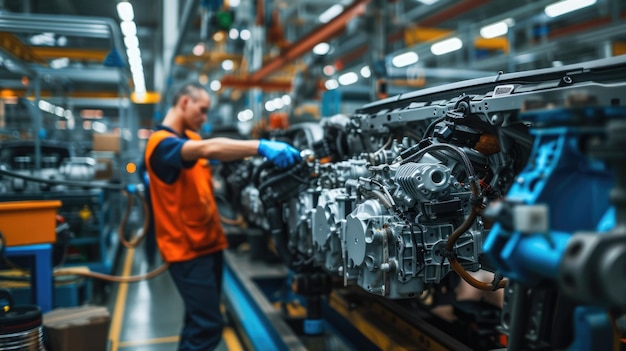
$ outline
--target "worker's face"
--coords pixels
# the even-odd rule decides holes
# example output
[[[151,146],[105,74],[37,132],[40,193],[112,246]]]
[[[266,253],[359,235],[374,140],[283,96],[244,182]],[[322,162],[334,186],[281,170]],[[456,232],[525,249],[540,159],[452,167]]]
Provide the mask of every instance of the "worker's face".
[[[202,125],[206,122],[207,118],[207,114],[210,107],[210,99],[208,93],[204,91],[202,91],[195,95],[197,96],[184,96],[183,106],[184,114],[186,123],[188,128],[192,130],[199,130]]]

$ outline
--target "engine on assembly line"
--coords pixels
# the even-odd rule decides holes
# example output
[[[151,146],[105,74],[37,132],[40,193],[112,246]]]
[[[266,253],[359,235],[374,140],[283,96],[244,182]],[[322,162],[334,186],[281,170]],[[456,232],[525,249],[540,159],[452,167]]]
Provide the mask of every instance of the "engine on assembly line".
[[[351,116],[339,115],[324,119],[320,124],[304,123],[274,134],[275,138],[289,142],[302,150],[303,161],[291,169],[279,170],[257,159],[229,165],[226,181],[249,226],[261,228],[272,237],[279,256],[294,270],[320,268],[343,279],[344,285],[357,285],[371,293],[391,298],[418,297],[429,285],[439,283],[451,270],[452,257],[467,271],[476,271],[481,268],[481,247],[487,224],[471,213],[482,206],[485,199],[501,197],[527,159],[531,138],[520,123],[508,127],[521,133],[523,141],[502,133],[502,125],[494,126],[485,114],[470,114],[469,96],[460,96],[433,106],[443,110],[440,118],[424,118],[414,114],[411,107],[394,112],[384,111],[372,114],[362,111]],[[402,116],[409,114],[415,117],[404,123]],[[376,126],[372,120],[385,121],[384,125]],[[453,237],[453,233],[460,228],[461,232]]]
[[[302,151],[303,160],[289,169],[277,169],[258,157],[224,166],[219,173],[233,208],[239,209],[249,228],[257,228],[271,239],[279,256],[294,273],[294,293],[306,296],[327,294],[330,288],[322,288],[331,276],[344,286],[355,285],[372,294],[394,299],[417,297],[429,307],[451,304],[471,323],[481,318],[465,311],[456,296],[459,278],[485,292],[504,288],[496,309],[500,320],[496,330],[508,337],[508,345],[519,349],[548,350],[582,350],[609,349],[620,343],[621,335],[616,329],[616,318],[622,316],[626,303],[620,285],[626,253],[626,182],[626,163],[623,150],[626,145],[626,56],[622,56],[549,69],[505,74],[410,92],[367,104],[351,114],[323,118],[317,123],[303,123],[269,135],[273,138],[288,142]],[[477,279],[467,271],[490,270],[494,278]],[[496,323],[486,322],[486,331],[493,331]],[[299,277],[309,289],[299,290]]]

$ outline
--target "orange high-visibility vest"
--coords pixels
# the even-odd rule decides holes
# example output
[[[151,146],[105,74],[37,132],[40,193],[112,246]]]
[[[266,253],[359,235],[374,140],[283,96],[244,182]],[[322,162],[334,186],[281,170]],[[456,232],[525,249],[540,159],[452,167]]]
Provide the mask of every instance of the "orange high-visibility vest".
[[[149,176],[151,201],[153,212],[156,237],[162,256],[166,262],[176,262],[188,260],[227,248],[227,241],[220,220],[213,193],[211,171],[207,159],[199,159],[192,168],[181,168],[178,179],[172,184],[165,183],[156,176],[150,164],[150,158],[157,146],[164,138],[179,137],[170,131],[160,130],[153,133],[147,143],[144,159]],[[201,140],[200,135],[187,131],[187,136],[192,140]]]

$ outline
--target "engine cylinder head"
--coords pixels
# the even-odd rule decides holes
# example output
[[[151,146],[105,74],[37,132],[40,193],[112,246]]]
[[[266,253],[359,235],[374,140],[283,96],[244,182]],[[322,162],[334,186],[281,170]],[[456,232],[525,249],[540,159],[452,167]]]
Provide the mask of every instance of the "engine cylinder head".
[[[408,163],[399,167],[396,174],[396,180],[405,192],[416,198],[425,198],[429,199],[441,192],[447,189],[450,183],[451,177],[449,168],[441,164],[423,163]]]

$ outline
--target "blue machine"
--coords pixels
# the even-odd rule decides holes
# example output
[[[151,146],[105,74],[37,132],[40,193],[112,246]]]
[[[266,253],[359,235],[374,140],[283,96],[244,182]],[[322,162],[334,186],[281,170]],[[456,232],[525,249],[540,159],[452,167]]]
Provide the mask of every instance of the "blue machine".
[[[620,291],[620,276],[611,274],[620,272],[613,268],[624,259],[620,248],[626,244],[626,236],[610,233],[616,226],[616,210],[610,206],[609,198],[619,202],[622,195],[614,176],[621,176],[620,167],[624,160],[616,146],[623,137],[616,132],[626,112],[624,108],[588,108],[564,109],[525,114],[520,118],[537,126],[531,131],[536,137],[531,156],[527,165],[507,194],[505,202],[493,205],[484,214],[498,220],[487,237],[483,247],[486,254],[501,273],[508,277],[511,281],[506,293],[512,303],[505,307],[504,315],[512,322],[502,326],[509,333],[510,349],[515,349],[526,342],[521,338],[539,339],[546,328],[540,327],[546,318],[545,299],[534,299],[534,295],[549,294],[548,300],[568,300],[577,305],[573,318],[564,321],[574,321],[574,339],[568,350],[614,349],[613,325],[606,310],[624,305],[624,297],[609,291],[615,289]],[[526,326],[511,321],[528,320],[534,321]],[[597,254],[605,257],[599,265]],[[609,240],[611,245],[595,244]],[[599,252],[585,255],[582,251],[595,251]],[[558,293],[552,288],[556,283],[560,289]],[[559,309],[556,302],[552,309]]]

